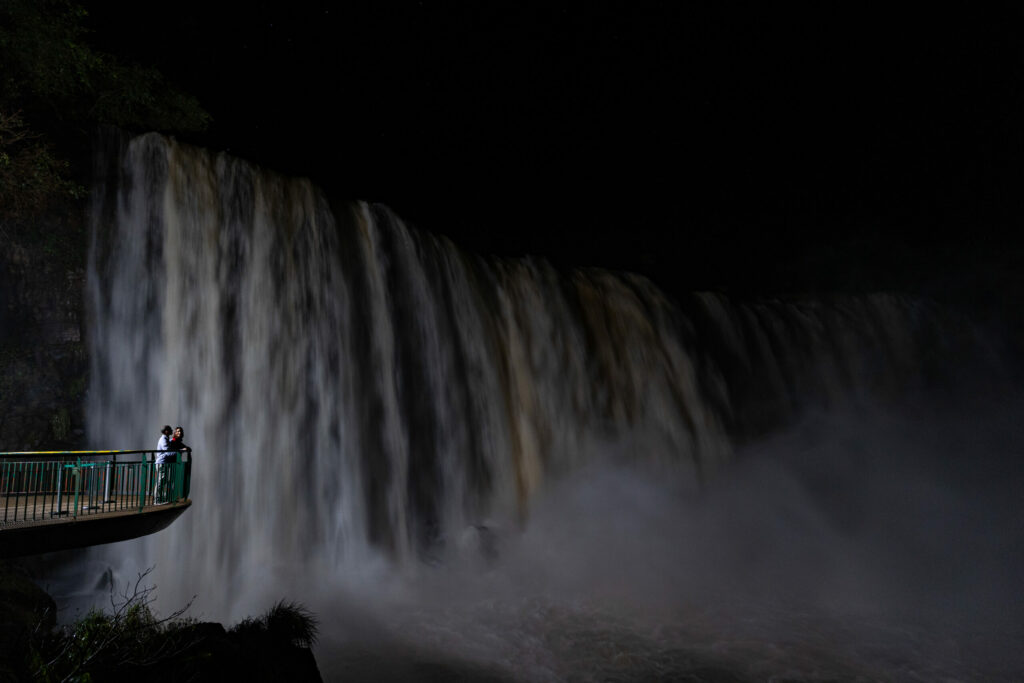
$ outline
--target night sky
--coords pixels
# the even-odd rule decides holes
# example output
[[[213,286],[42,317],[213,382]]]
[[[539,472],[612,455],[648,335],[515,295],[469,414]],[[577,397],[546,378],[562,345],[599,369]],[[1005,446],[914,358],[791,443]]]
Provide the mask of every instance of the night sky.
[[[179,86],[197,95],[215,120],[210,132],[191,140],[293,175],[310,176],[334,197],[384,202],[410,222],[481,252],[514,255],[537,252],[559,263],[636,269],[669,286],[762,289],[925,285],[996,259],[1005,270],[1020,248],[1024,94],[1024,13],[1010,4],[945,3],[915,10],[834,8],[832,3],[757,9],[677,2],[604,5],[493,3],[254,3],[242,13],[214,9],[215,3],[187,0],[155,9],[144,3],[117,12],[94,2],[90,20],[98,48],[157,67]]]

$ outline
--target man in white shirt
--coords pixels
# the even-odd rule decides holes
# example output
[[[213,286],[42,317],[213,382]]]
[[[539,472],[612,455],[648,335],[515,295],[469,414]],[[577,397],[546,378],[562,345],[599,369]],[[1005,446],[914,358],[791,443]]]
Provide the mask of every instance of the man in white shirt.
[[[154,503],[159,504],[166,502],[166,490],[167,469],[164,465],[173,452],[169,450],[169,440],[172,433],[172,429],[169,425],[165,425],[161,431],[161,435],[158,441],[155,461],[156,463],[156,487],[154,491]]]

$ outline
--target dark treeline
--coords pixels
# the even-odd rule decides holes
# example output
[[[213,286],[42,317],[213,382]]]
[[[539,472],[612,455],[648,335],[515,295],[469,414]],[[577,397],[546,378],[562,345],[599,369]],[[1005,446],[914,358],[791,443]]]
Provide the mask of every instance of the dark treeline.
[[[65,0],[8,0],[0,6],[0,198],[3,229],[30,239],[26,224],[57,203],[74,203],[85,197],[88,179],[91,139],[97,125],[113,125],[128,129],[174,132],[198,131],[208,127],[209,117],[195,98],[175,88],[154,68],[123,60],[92,48],[85,8]]]
[[[66,0],[6,0],[0,4],[0,450],[82,447],[84,431],[81,403],[87,384],[86,353],[83,341],[83,288],[87,241],[85,216],[91,182],[93,141],[101,126],[115,126],[128,131],[201,132],[211,120],[196,98],[177,89],[155,68],[123,59],[94,48],[88,13],[80,4]]]

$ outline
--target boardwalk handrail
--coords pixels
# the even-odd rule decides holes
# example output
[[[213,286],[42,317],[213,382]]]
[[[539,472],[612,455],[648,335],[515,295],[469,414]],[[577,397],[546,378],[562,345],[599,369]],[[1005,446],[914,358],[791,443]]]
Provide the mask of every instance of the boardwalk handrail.
[[[111,512],[141,512],[148,506],[187,502],[190,486],[191,448],[182,451],[130,450],[75,451],[0,452],[0,528],[12,525]],[[162,464],[155,462],[161,454],[167,459]]]

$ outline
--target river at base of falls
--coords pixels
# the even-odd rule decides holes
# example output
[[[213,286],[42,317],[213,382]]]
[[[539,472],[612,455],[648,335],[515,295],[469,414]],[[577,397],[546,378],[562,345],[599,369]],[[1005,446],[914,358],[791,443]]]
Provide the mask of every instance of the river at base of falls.
[[[615,681],[1019,681],[1024,674],[1022,600],[1015,586],[1022,567],[1021,518],[1010,482],[1021,480],[1011,449],[1021,441],[1017,401],[1004,400],[932,410],[910,404],[843,415],[809,414],[793,429],[743,450],[730,471],[697,495],[678,490],[659,474],[620,467],[613,460],[579,474],[546,495],[523,534],[498,539],[497,558],[488,560],[475,533],[441,564],[419,567],[415,574],[360,587],[360,580],[320,604],[325,636],[316,654],[330,680]]]
[[[538,599],[515,602],[487,601],[441,613],[406,615],[406,622],[387,631],[392,639],[327,641],[316,653],[326,680],[375,681],[688,681],[707,683],[770,681],[1020,681],[1020,669],[987,666],[993,652],[1013,649],[1020,633],[993,640],[986,635],[953,640],[943,631],[930,632],[915,624],[852,616],[824,618],[793,610],[793,606],[747,606],[740,617],[697,609],[652,623],[650,616],[631,617],[586,603]]]
[[[231,615],[204,613],[222,587],[197,585],[192,617],[226,622],[261,612],[281,598],[304,602],[320,619],[321,638],[313,651],[326,681],[1019,681],[1024,674],[1022,600],[1017,588],[1024,562],[1021,516],[1013,486],[1023,472],[1013,453],[1024,435],[1017,419],[1024,401],[1003,396],[998,399],[958,399],[937,408],[929,398],[835,413],[808,413],[792,428],[741,449],[732,465],[699,493],[658,471],[621,462],[610,444],[606,458],[553,485],[536,504],[524,529],[470,528],[429,559],[401,567],[384,561],[337,567],[252,566],[252,585],[233,586],[241,612]],[[110,568],[118,586],[142,569],[108,548],[91,566],[96,572]],[[86,591],[101,605],[106,599],[92,575]],[[176,571],[172,565],[156,567],[156,580]]]

